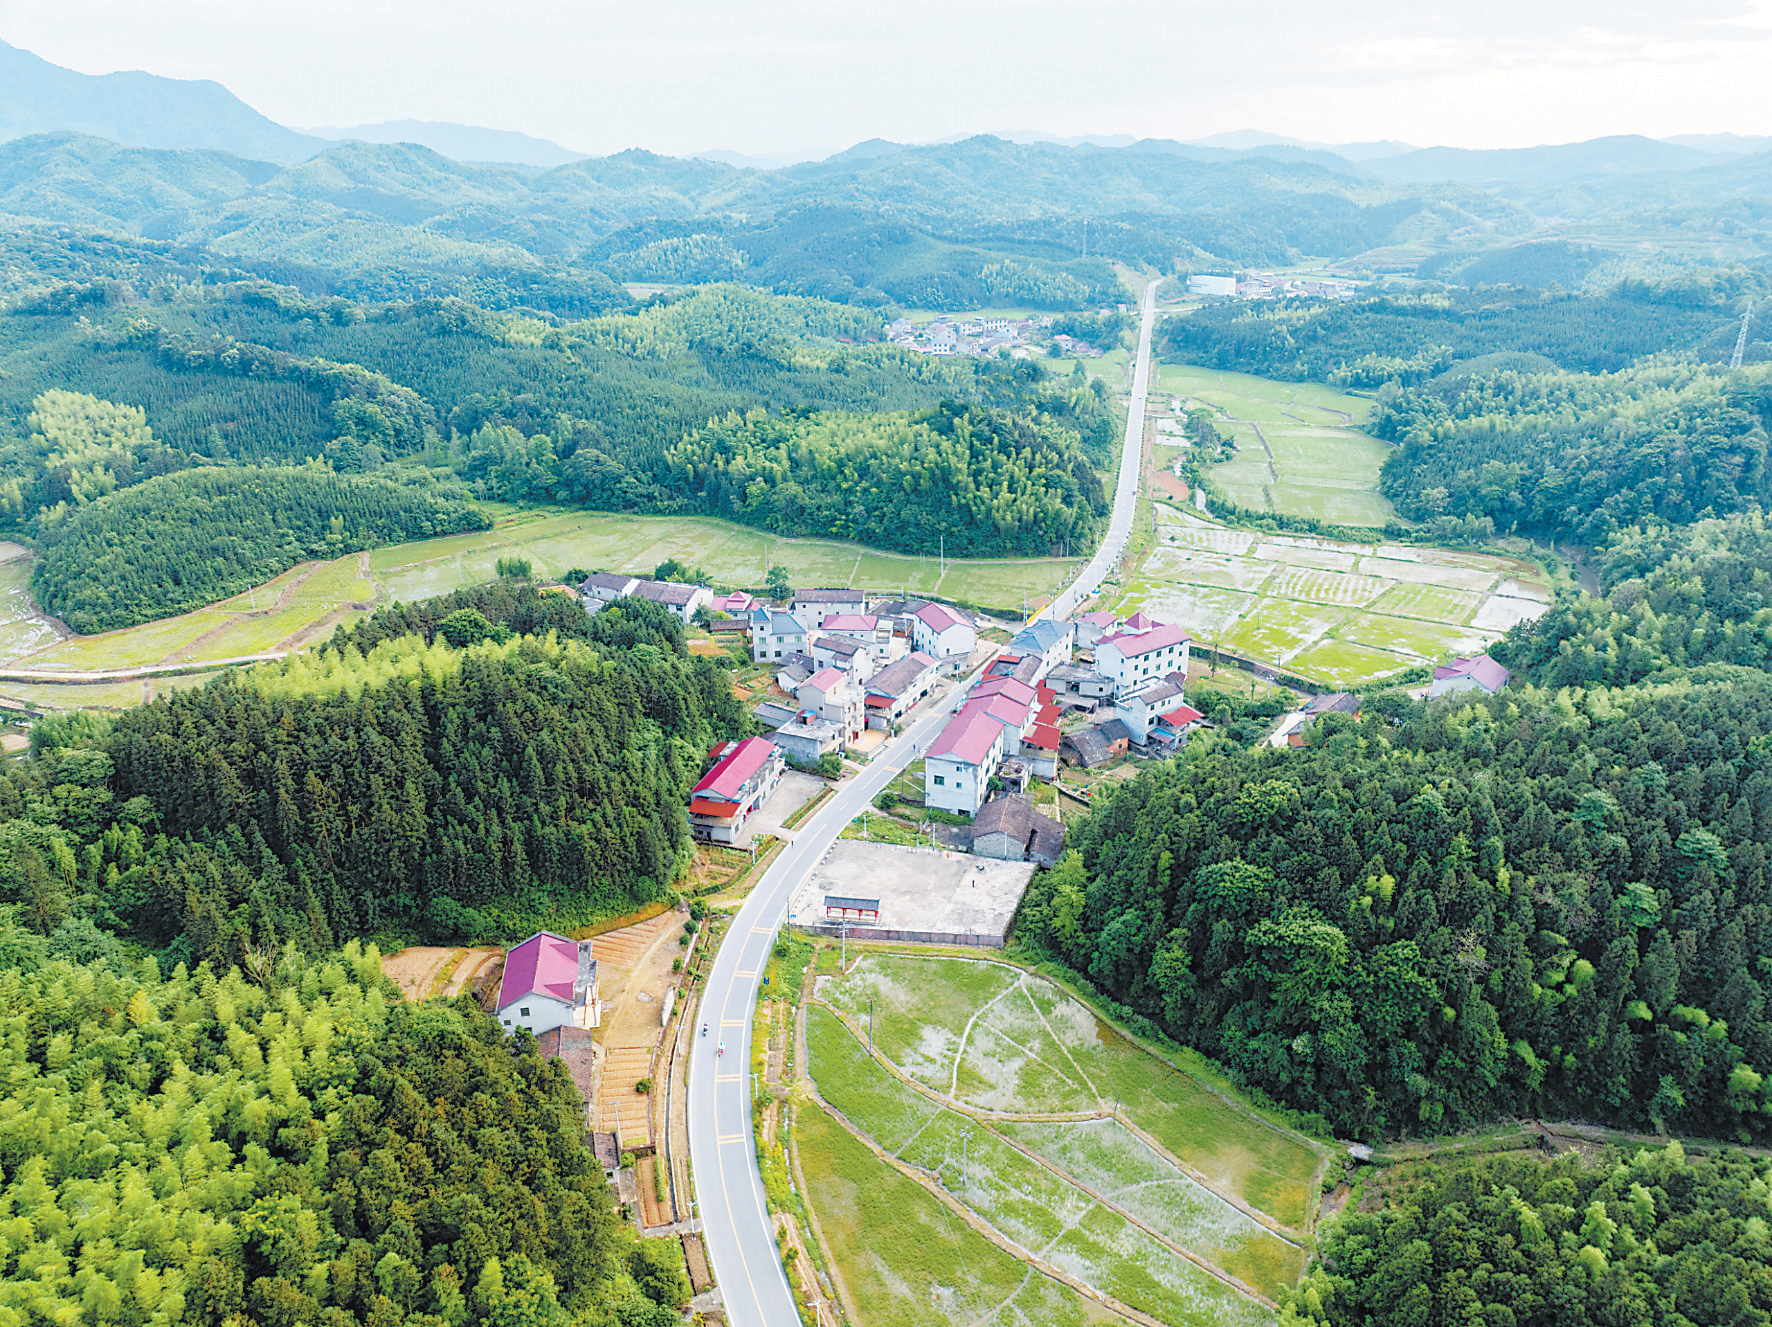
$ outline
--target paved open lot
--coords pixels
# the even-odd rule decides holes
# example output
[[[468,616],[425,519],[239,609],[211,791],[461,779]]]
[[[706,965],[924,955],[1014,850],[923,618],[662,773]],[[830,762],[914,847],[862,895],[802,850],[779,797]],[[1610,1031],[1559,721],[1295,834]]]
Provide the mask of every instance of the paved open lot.
[[[880,929],[1002,936],[1036,868],[1032,863],[1007,862],[927,848],[917,848],[839,839],[817,865],[793,901],[792,912],[797,926],[823,925],[825,894],[880,899]]]
[[[776,834],[784,822],[826,786],[826,781],[818,776],[791,769],[784,772],[780,785],[746,827],[735,847],[746,848],[764,836]]]

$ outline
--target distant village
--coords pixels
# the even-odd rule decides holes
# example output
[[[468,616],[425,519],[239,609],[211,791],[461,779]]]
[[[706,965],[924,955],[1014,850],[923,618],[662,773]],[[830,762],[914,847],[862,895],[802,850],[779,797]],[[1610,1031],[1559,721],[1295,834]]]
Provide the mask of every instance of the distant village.
[[[1198,296],[1243,299],[1269,299],[1293,296],[1340,300],[1353,298],[1358,287],[1355,281],[1334,279],[1312,280],[1277,277],[1273,273],[1249,272],[1240,276],[1192,275],[1187,278],[1188,294]]]
[[[887,325],[887,339],[894,344],[926,354],[1029,358],[1045,353],[1038,341],[1056,320],[1050,315],[1018,320],[1001,317],[978,317],[944,316],[920,325],[902,317]],[[1063,335],[1053,337],[1054,353],[1070,357],[1096,357],[1100,352],[1086,343]]]

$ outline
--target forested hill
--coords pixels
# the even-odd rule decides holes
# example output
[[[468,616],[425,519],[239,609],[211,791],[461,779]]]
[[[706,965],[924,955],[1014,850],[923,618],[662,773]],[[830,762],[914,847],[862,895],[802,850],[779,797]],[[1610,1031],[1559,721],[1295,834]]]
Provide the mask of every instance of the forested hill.
[[[200,468],[162,476],[95,500],[42,525],[43,555],[33,567],[32,588],[38,603],[79,632],[105,631],[200,608],[268,580],[306,559],[327,559],[379,545],[491,527],[483,512],[427,480],[400,485],[381,478],[338,475],[318,465],[287,468]]]
[[[1469,361],[1509,355],[1495,366],[1603,373],[1625,368],[1641,357],[1669,351],[1689,352],[1708,360],[1726,360],[1733,349],[1740,318],[1737,297],[1759,291],[1765,276],[1738,271],[1652,282],[1623,282],[1608,294],[1576,294],[1507,286],[1470,290],[1451,288],[1382,291],[1343,302],[1308,299],[1218,303],[1160,324],[1154,352],[1168,362],[1196,364],[1295,381],[1312,380],[1357,388],[1419,384]]]
[[[172,956],[229,964],[288,945],[323,954],[350,937],[381,934],[442,940],[520,932],[623,912],[661,895],[678,876],[689,843],[683,808],[710,747],[753,726],[715,662],[688,656],[681,628],[662,607],[638,602],[593,619],[578,611],[573,637],[518,635],[512,627],[549,625],[534,589],[486,594],[452,611],[466,631],[367,639],[362,625],[324,650],[235,673],[127,712],[108,727],[52,718],[35,737],[42,756],[0,780],[0,904],[17,903],[40,934],[97,922]]]
[[[1755,365],[1737,372],[1665,359],[1609,375],[1504,370],[1447,376],[1415,388],[1382,390],[1369,428],[1397,445],[1382,465],[1380,488],[1402,514],[1418,521],[1455,523],[1471,517],[1503,532],[1518,529],[1594,545],[1626,526],[1657,519],[1678,524],[1763,507],[1772,501],[1772,480],[1765,461],[1772,422],[1772,365]]]
[[[138,622],[222,597],[321,553],[478,526],[458,497],[729,517],[790,535],[839,535],[911,552],[947,545],[972,557],[1086,547],[1105,504],[1095,472],[1111,463],[1117,430],[1105,389],[1075,366],[1063,378],[1031,360],[925,356],[881,343],[879,316],[851,306],[718,284],[601,317],[560,324],[450,300],[365,306],[250,282],[196,288],[171,282],[109,302],[98,284],[29,299],[0,321],[0,526],[48,550],[39,575],[45,602],[85,630]]]
[[[889,301],[916,308],[1004,303],[1063,309],[1113,302],[1117,282],[1105,258],[1167,267],[1178,257],[1276,265],[1302,253],[1351,255],[1405,235],[1419,239],[1449,236],[1475,222],[1490,232],[1515,235],[1531,230],[1531,215],[1493,194],[1459,185],[1390,184],[1314,164],[1156,143],[1131,151],[1010,142],[986,136],[943,145],[899,146],[768,172],[631,151],[538,172],[455,161],[413,144],[345,143],[287,169],[212,153],[143,150],[71,134],[44,134],[0,144],[0,212],[50,223],[155,237],[281,271],[359,298],[448,293],[582,317],[580,305],[614,274],[629,280],[700,281],[741,278],[778,290],[879,306]]]
[[[1507,691],[1491,699],[1369,705],[1363,718],[1318,723],[1304,751],[1195,742],[1185,757],[1148,768],[1098,802],[1068,843],[1077,851],[1035,884],[1023,906],[1022,926],[1112,997],[1223,1062],[1241,1081],[1358,1137],[1455,1130],[1502,1115],[1592,1118],[1640,1128],[1767,1136],[1772,1039],[1759,956],[1772,953],[1772,901],[1766,871],[1772,812],[1772,675],[1724,666],[1629,691]]]

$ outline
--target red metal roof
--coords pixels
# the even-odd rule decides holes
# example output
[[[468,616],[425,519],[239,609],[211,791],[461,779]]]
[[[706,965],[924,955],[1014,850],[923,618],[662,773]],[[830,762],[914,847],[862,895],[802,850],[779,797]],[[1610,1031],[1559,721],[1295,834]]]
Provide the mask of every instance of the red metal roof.
[[[759,736],[744,740],[706,775],[693,791],[696,796],[706,795],[736,801],[748,780],[767,763],[776,750],[772,744]]]
[[[840,684],[845,680],[846,674],[834,668],[827,667],[816,673],[801,685],[827,693]]]
[[[930,757],[948,756],[973,765],[983,764],[1003,726],[985,713],[982,708],[975,710],[969,705],[946,725],[928,753]]]
[[[499,1009],[530,995],[537,993],[572,1005],[578,966],[578,942],[550,933],[541,932],[509,951],[500,984]]]
[[[732,800],[713,800],[703,797],[696,797],[690,804],[690,813],[720,817],[733,815],[737,807],[737,802]]]
[[[1037,723],[1025,741],[1029,745],[1042,749],[1055,751],[1060,747],[1061,737],[1057,725],[1052,723]]]
[[[971,694],[973,698],[1002,695],[1022,705],[1032,705],[1038,694],[1035,688],[1010,677],[994,677],[983,682],[974,688]]]
[[[1163,721],[1178,726],[1182,726],[1199,720],[1204,717],[1201,712],[1184,703],[1174,707],[1160,716]]]
[[[1164,625],[1139,633],[1123,632],[1103,639],[1102,644],[1113,644],[1126,658],[1138,657],[1159,649],[1189,641],[1190,637],[1178,626]]]
[[[939,633],[955,625],[965,625],[965,620],[946,606],[938,603],[928,603],[914,615],[933,631]]]

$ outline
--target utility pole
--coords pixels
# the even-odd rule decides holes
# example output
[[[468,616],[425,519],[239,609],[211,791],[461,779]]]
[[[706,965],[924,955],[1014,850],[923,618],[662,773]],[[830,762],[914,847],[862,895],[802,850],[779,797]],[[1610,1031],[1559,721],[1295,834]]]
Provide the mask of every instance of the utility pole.
[[[1750,297],[1744,313],[1730,365],[1731,370],[1737,369],[1741,367],[1746,344],[1749,324],[1753,309],[1753,301]]]

